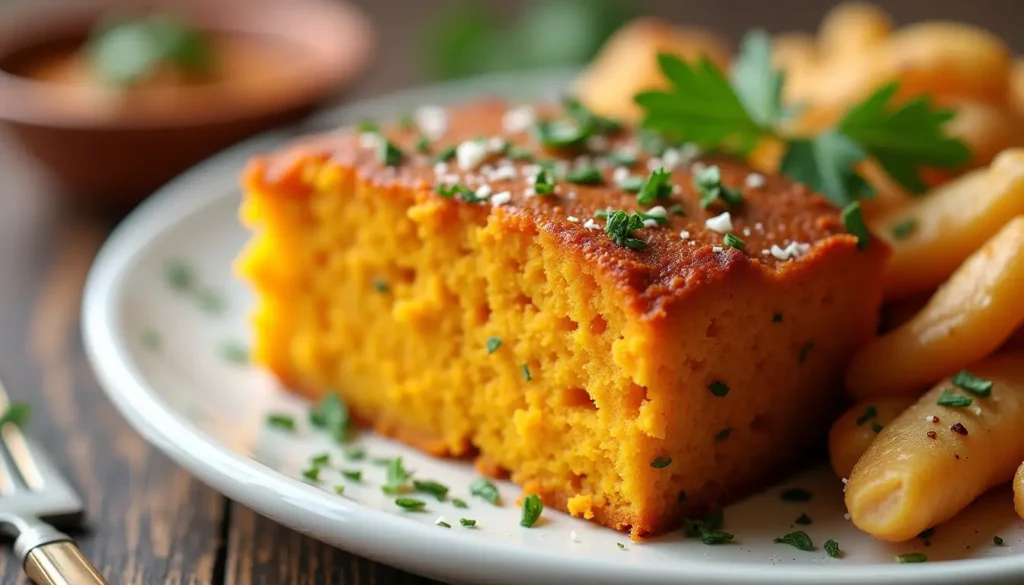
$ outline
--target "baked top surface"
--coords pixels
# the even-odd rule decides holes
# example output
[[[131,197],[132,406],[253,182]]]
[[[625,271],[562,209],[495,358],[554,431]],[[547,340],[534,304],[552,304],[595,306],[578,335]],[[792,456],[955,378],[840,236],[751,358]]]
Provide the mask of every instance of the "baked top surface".
[[[835,206],[806,187],[779,176],[764,176],[743,164],[724,157],[702,157],[682,146],[659,155],[640,146],[640,136],[629,130],[605,134],[577,149],[557,151],[542,147],[528,121],[562,118],[558,106],[512,106],[499,99],[485,99],[444,109],[432,106],[419,109],[411,120],[381,126],[377,132],[362,132],[349,128],[303,139],[260,160],[249,169],[248,180],[273,184],[311,158],[327,158],[338,165],[354,168],[361,179],[411,190],[443,207],[459,206],[480,216],[480,222],[497,221],[510,226],[534,226],[537,231],[554,237],[581,259],[612,275],[640,313],[657,312],[665,300],[680,297],[694,286],[743,267],[760,271],[768,278],[781,278],[838,250],[854,250],[857,237],[847,234]],[[605,231],[604,210],[657,211],[657,205],[665,210],[665,222],[636,230],[632,236],[644,242],[641,250],[617,244]],[[618,183],[625,175],[641,181],[659,167],[671,171],[671,195],[652,204],[640,205],[636,193],[624,190]],[[693,173],[713,164],[721,169],[721,184],[742,194],[742,204],[728,205],[720,199],[705,209]],[[554,195],[534,195],[534,176],[543,168],[540,162],[550,165],[557,177]],[[473,203],[437,193],[437,186],[459,184],[488,199]],[[566,172],[591,167],[600,170],[601,184],[575,184],[563,178]],[[403,154],[399,164],[388,166],[380,153],[382,135]],[[494,152],[501,141],[507,141],[512,151],[529,151],[532,160],[514,160],[508,152]],[[438,162],[438,153],[457,146],[459,153],[446,162]],[[726,232],[743,240],[744,250],[726,245]],[[619,164],[614,157],[623,153],[635,154],[636,164]],[[417,152],[417,145],[429,136],[429,154]]]

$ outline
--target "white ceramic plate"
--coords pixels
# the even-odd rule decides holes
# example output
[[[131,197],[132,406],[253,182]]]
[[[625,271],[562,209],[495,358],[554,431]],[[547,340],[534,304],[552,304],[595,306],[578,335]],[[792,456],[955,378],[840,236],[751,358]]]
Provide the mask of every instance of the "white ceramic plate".
[[[248,237],[236,220],[239,193],[235,179],[249,156],[286,141],[290,135],[278,132],[233,148],[180,177],[143,205],[116,230],[96,260],[87,285],[83,311],[84,335],[90,359],[111,400],[139,433],[207,484],[262,514],[309,535],[366,557],[442,580],[465,583],[537,583],[640,584],[719,583],[775,584],[918,583],[1007,583],[1024,581],[1024,523],[1014,515],[1009,488],[999,488],[937,530],[928,547],[920,540],[896,546],[879,543],[859,533],[844,517],[841,483],[823,466],[725,510],[725,528],[736,535],[736,544],[711,546],[673,534],[636,545],[623,535],[549,509],[542,524],[530,529],[519,526],[518,489],[509,483],[500,486],[505,504],[499,508],[466,493],[474,474],[469,464],[432,459],[398,444],[365,433],[359,440],[370,454],[364,463],[343,462],[345,468],[362,468],[365,480],[358,485],[326,471],[322,488],[298,480],[311,455],[327,451],[341,461],[341,449],[305,426],[306,403],[280,389],[266,373],[225,360],[218,348],[228,339],[245,343],[250,292],[232,276],[231,263]],[[398,112],[418,104],[464,99],[483,92],[521,98],[554,94],[564,86],[565,72],[552,74],[506,75],[408,92],[331,112],[317,122],[319,126]],[[471,505],[465,510],[431,500],[425,513],[402,512],[380,489],[384,473],[369,458],[401,456],[418,477],[440,480]],[[178,259],[192,265],[200,285],[224,298],[224,311],[217,316],[203,310],[194,295],[176,292],[166,283],[165,264]],[[304,424],[296,436],[270,428],[264,422],[270,412],[290,412]],[[819,547],[811,553],[773,542],[773,538],[803,528]],[[797,486],[810,490],[814,498],[803,504],[781,502],[780,490]],[[895,564],[894,554],[923,551],[930,561],[920,564]],[[826,539],[836,539],[846,555],[840,560],[829,558],[820,548]],[[802,512],[813,518],[810,526],[793,525]],[[460,527],[461,517],[477,519],[476,529]],[[449,530],[433,524],[440,515],[453,525]],[[334,495],[334,484],[346,484],[345,496]],[[993,546],[996,534],[1005,540],[1005,546]]]

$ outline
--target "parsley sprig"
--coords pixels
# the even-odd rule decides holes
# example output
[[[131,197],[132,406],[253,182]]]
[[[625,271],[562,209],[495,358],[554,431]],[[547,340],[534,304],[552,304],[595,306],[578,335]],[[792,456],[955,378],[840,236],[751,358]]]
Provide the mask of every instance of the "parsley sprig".
[[[786,146],[780,172],[819,191],[840,207],[872,194],[872,189],[855,168],[858,163],[873,158],[894,180],[909,191],[919,194],[927,187],[920,174],[922,167],[953,168],[966,164],[971,154],[963,142],[946,134],[946,124],[956,115],[953,111],[934,107],[927,95],[894,104],[899,88],[897,81],[881,87],[862,102],[850,108],[835,126],[815,136],[793,138],[784,136],[779,128],[791,113],[781,102],[784,74],[771,66],[770,38],[764,31],[753,31],[745,37],[730,79],[705,57],[690,65],[671,54],[658,55],[658,63],[670,86],[665,90],[640,92],[634,100],[644,111],[643,127],[673,139],[746,156],[764,139],[782,140]]]

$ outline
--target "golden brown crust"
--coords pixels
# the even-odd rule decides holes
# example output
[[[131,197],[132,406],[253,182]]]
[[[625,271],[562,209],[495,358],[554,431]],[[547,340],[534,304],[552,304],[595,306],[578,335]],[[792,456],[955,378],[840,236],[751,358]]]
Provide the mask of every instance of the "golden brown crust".
[[[278,193],[299,193],[303,168],[310,160],[332,159],[342,166],[355,168],[362,180],[412,190],[442,206],[462,206],[473,210],[482,224],[492,215],[505,223],[532,224],[537,231],[552,235],[583,261],[594,264],[617,281],[625,302],[634,313],[652,318],[705,282],[717,280],[744,264],[784,280],[797,263],[779,260],[767,251],[774,245],[784,248],[794,242],[827,249],[853,248],[856,238],[846,233],[835,206],[805,187],[778,176],[764,177],[764,186],[752,188],[745,185],[751,171],[747,166],[725,158],[702,159],[701,163],[720,166],[724,185],[742,191],[744,204],[728,209],[718,204],[702,209],[689,164],[681,164],[673,173],[672,183],[678,187],[670,200],[657,202],[665,207],[680,205],[686,215],[668,214],[668,225],[637,230],[636,235],[648,243],[641,251],[618,246],[600,229],[588,229],[583,226],[599,209],[641,210],[635,194],[625,192],[613,183],[613,167],[603,170],[604,184],[596,186],[576,185],[560,180],[557,196],[529,196],[524,168],[530,163],[514,162],[517,171],[514,180],[488,180],[475,171],[460,171],[453,160],[444,173],[437,173],[432,157],[414,154],[419,132],[390,126],[384,130],[389,139],[406,153],[404,162],[394,169],[377,160],[374,149],[360,145],[360,136],[350,131],[339,131],[310,138],[252,162],[245,175],[248,185],[269,187]],[[499,100],[484,100],[457,107],[449,112],[447,133],[432,145],[433,153],[479,137],[502,136],[518,146],[529,147],[540,161],[557,159],[556,154],[542,150],[528,133],[509,134],[502,131],[502,118],[508,106]],[[461,183],[474,188],[487,182],[495,193],[507,191],[512,199],[507,205],[471,204],[437,195],[433,187],[446,175],[455,173]],[[704,221],[729,210],[735,234],[746,242],[745,252],[723,247],[724,234],[709,229]],[[637,142],[632,134],[625,131],[608,140],[611,149]],[[634,175],[646,177],[648,157],[641,152],[637,163],[629,171]],[[683,230],[690,234],[685,240],[679,236]],[[487,160],[494,165],[499,156]]]

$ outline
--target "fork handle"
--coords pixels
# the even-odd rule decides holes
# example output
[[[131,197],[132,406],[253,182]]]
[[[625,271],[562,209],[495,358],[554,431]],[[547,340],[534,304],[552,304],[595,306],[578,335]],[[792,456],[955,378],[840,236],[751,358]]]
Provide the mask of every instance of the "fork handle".
[[[26,573],[36,585],[110,585],[104,578],[84,556],[75,543],[71,541],[60,541],[41,545],[29,551],[25,558],[24,567]]]

